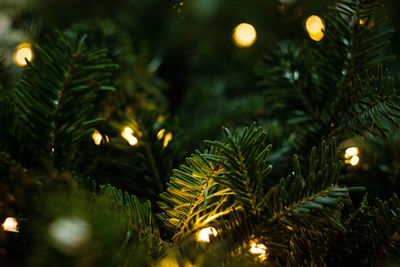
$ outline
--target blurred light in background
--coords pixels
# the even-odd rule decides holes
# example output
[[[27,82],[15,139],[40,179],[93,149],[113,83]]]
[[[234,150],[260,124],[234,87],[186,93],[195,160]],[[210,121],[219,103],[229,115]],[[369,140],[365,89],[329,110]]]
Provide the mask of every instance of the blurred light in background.
[[[346,149],[345,154],[345,158],[350,158],[350,157],[358,155],[359,151],[358,147],[350,147]]]
[[[345,154],[345,162],[348,164],[352,164],[350,165],[355,166],[359,163],[359,159],[360,160],[358,156],[359,152],[359,148],[357,147],[350,147],[346,149]]]
[[[168,143],[171,141],[173,136],[172,137],[172,133],[167,133],[164,138],[163,146],[164,148],[167,147]]]
[[[80,218],[76,217],[68,217],[64,218],[59,218],[51,223],[48,230],[51,242],[54,247],[64,253],[70,255],[74,254],[79,253],[79,250],[83,248],[86,242],[88,241],[92,234],[92,230],[89,224],[84,220]]]
[[[356,166],[359,162],[359,157],[358,156],[354,156],[350,159],[350,163],[352,166]]]
[[[137,138],[134,136],[133,135],[133,130],[129,127],[125,127],[123,131],[121,132],[121,136],[132,146],[136,145],[138,142]]]
[[[15,64],[22,67],[27,65],[25,58],[29,61],[31,61],[33,58],[33,53],[31,47],[31,45],[27,43],[23,43],[19,45],[18,46],[15,53],[14,54],[14,60]]]
[[[256,31],[254,27],[251,25],[247,23],[242,23],[235,27],[233,37],[234,42],[237,47],[250,47],[255,41],[257,37]]]
[[[2,225],[2,227],[4,231],[13,232],[19,232],[18,220],[17,222],[16,218],[11,217],[7,217]]]
[[[324,36],[323,30],[325,29],[325,25],[322,19],[319,17],[315,15],[311,15],[311,16],[307,18],[305,25],[307,31],[311,39],[315,41],[320,41]]]
[[[103,139],[102,135],[96,130],[95,130],[92,135],[92,138],[95,144],[98,146],[100,145]]]
[[[160,140],[163,138],[165,131],[165,129],[161,129],[157,134],[157,139]]]

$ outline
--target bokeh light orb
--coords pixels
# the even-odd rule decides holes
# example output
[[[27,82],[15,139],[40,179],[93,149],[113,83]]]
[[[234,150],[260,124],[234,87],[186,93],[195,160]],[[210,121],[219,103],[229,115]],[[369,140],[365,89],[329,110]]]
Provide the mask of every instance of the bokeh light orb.
[[[25,58],[29,61],[31,61],[33,58],[33,52],[30,44],[28,43],[22,43],[17,47],[13,57],[14,61],[15,64],[22,67],[27,65]]]
[[[235,27],[233,35],[233,39],[236,46],[239,47],[243,48],[245,47],[249,47],[256,41],[257,35],[255,28],[250,24],[246,23],[241,23]]]
[[[315,15],[312,15],[308,17],[305,23],[305,26],[308,33],[311,39],[315,41],[320,41],[324,36],[325,25],[323,20],[319,17]]]

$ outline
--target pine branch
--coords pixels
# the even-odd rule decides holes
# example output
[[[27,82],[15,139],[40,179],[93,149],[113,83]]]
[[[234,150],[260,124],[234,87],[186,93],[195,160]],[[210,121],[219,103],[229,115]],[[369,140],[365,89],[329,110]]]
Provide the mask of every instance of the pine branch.
[[[87,48],[84,44],[85,36],[79,40],[72,40],[57,32],[53,38],[48,38],[49,48],[35,46],[38,56],[34,63],[28,62],[29,67],[14,92],[14,98],[17,104],[23,124],[18,126],[27,132],[19,132],[21,142],[26,142],[24,138],[29,139],[31,153],[41,159],[48,158],[53,150],[53,160],[57,168],[72,168],[74,157],[78,152],[78,144],[90,135],[94,125],[103,119],[95,118],[93,112],[94,108],[92,104],[96,96],[96,92],[102,90],[110,91],[115,89],[108,85],[111,70],[116,67],[107,57],[107,51]]]
[[[221,175],[215,177],[216,182],[231,189],[236,195],[244,208],[259,216],[261,211],[258,204],[263,194],[263,183],[272,169],[271,165],[267,164],[268,157],[272,146],[266,144],[267,140],[267,133],[263,131],[261,127],[257,127],[254,123],[250,128],[246,128],[242,134],[236,132],[233,134],[226,128],[223,129],[225,139],[225,143],[217,141],[207,142],[217,148],[220,155],[216,157],[212,155],[206,156],[209,160],[213,161],[217,164],[221,164],[223,169]]]
[[[390,42],[388,38],[393,31],[389,30],[382,31],[377,28],[384,22],[384,18],[376,18],[375,13],[382,6],[379,1],[371,0],[363,0],[351,1],[335,1],[329,12],[324,18],[326,25],[323,38],[315,47],[296,43],[280,43],[280,49],[267,56],[263,63],[255,71],[263,78],[259,85],[266,86],[265,95],[271,106],[271,112],[278,109],[294,129],[296,134],[293,145],[296,150],[302,152],[323,139],[336,136],[340,142],[350,134],[380,133],[385,134],[388,130],[390,124],[396,125],[398,120],[399,100],[395,89],[391,89],[389,83],[390,77],[382,72],[382,65],[394,58],[384,54],[384,49]],[[377,73],[376,77],[367,74],[373,74]]]
[[[168,190],[160,195],[163,200],[159,205],[163,209],[163,213],[158,215],[162,222],[168,227],[173,229],[175,233],[173,239],[177,240],[203,226],[230,211],[237,203],[232,203],[228,201],[229,196],[233,194],[229,188],[222,186],[215,182],[215,177],[219,176],[223,171],[220,165],[214,165],[202,154],[196,150],[196,154],[191,157],[186,159],[187,165],[181,165],[180,168],[173,171],[173,175],[167,185]]]

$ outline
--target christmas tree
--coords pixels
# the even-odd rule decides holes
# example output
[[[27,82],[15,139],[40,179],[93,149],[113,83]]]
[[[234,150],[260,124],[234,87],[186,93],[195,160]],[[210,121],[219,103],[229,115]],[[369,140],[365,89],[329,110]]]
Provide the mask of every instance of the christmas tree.
[[[215,0],[167,1],[156,0],[88,1],[49,0],[27,1],[3,1],[0,11],[0,216],[0,266],[377,266],[397,266],[400,262],[400,209],[399,146],[400,100],[396,73],[399,68],[395,59],[397,40],[391,27],[396,27],[394,1],[365,0],[307,1],[235,1]]]

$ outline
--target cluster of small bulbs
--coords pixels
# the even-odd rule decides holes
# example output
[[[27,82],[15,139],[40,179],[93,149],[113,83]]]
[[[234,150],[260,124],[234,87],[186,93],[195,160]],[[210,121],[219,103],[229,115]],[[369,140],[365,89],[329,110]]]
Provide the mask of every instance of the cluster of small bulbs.
[[[359,164],[360,159],[358,155],[359,154],[359,150],[358,147],[350,147],[346,149],[345,154],[345,163],[350,164],[353,166],[355,166]]]
[[[173,136],[172,133],[169,132],[167,133],[166,134],[165,133],[166,130],[164,128],[160,130],[157,134],[157,139],[160,140],[161,140],[164,136],[163,145],[164,148],[167,147],[168,143],[171,141]],[[165,134],[165,137],[164,135]]]
[[[251,241],[250,244],[250,253],[251,253],[258,256],[258,258],[262,261],[266,260],[267,256],[267,248],[264,244],[260,243],[256,243],[255,241]],[[197,234],[197,241],[200,242],[209,243],[210,241],[210,236],[212,236],[216,237],[217,235],[217,230],[213,227],[208,227],[200,230]]]
[[[134,130],[131,128],[127,126],[121,131],[121,135],[123,139],[124,139],[132,146],[134,146],[138,144],[138,139],[134,134]],[[109,139],[107,135],[102,135],[96,128],[92,134],[92,138],[94,142],[97,146],[101,145],[103,143],[108,143]],[[163,147],[165,148],[172,139],[173,137],[172,133],[168,132],[169,133],[165,133],[166,131],[165,129],[161,129],[157,134],[157,139],[159,140],[163,139]]]

